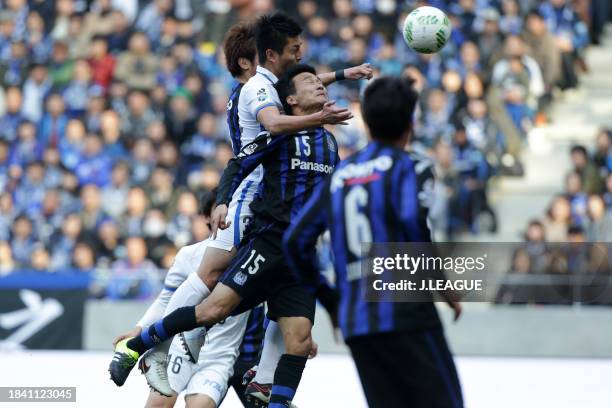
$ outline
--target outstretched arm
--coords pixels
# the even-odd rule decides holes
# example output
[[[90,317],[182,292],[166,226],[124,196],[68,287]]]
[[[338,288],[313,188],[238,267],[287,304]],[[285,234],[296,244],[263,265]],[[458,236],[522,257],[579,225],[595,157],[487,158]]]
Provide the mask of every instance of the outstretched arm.
[[[365,63],[360,65],[333,72],[319,74],[318,76],[323,84],[326,86],[331,84],[336,81],[347,79],[351,80],[368,79],[372,79],[373,71],[369,63]]]

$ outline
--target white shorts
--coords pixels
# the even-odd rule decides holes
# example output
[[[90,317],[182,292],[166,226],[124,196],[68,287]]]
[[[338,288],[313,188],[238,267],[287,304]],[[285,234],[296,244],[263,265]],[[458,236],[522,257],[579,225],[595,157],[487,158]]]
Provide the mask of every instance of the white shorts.
[[[197,371],[191,378],[185,391],[185,395],[202,394],[211,398],[215,403],[218,408],[228,389],[228,383],[229,379],[233,373],[233,366],[229,367],[218,364],[212,363],[204,366]]]
[[[252,218],[252,212],[249,207],[251,202],[251,198],[242,198],[244,199],[232,200],[229,205],[226,220],[231,222],[230,226],[223,230],[219,228],[215,239],[210,238],[208,245],[210,247],[230,251],[239,244],[243,236],[244,230]]]
[[[239,354],[239,347],[242,342],[250,312],[245,312],[237,316],[229,316],[225,321],[212,327],[208,334],[199,356],[199,360],[197,364],[190,363],[184,356],[178,335],[173,339],[169,351],[170,357],[167,370],[169,382],[172,389],[179,393],[184,390],[186,395],[195,394],[201,394],[209,396],[218,406],[227,392],[229,378],[233,375],[235,361]]]

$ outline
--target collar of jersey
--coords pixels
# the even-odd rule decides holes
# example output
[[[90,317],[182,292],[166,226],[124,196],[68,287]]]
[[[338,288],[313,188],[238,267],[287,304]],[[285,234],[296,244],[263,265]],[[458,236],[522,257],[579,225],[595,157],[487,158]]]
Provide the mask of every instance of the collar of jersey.
[[[278,83],[278,79],[273,73],[262,66],[258,65],[256,69],[257,73],[263,75],[273,86],[277,81]]]

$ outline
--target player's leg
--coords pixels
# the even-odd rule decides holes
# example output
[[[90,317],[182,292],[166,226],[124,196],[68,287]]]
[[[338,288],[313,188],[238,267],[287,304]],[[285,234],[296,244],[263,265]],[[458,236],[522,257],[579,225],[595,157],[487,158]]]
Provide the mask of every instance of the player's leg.
[[[199,394],[186,395],[185,400],[186,404],[186,408],[216,408],[217,406],[215,402],[212,398],[207,395]]]
[[[388,352],[381,352],[386,345],[380,339],[381,335],[369,335],[350,339],[346,342],[351,351],[369,407],[374,408],[404,406],[407,402],[404,398],[404,391],[401,382],[397,381],[397,373],[388,371],[390,368],[386,365],[384,360],[390,357]],[[410,367],[404,367],[405,370],[410,370]]]
[[[230,262],[235,253],[235,250],[227,250],[209,246],[206,250],[196,273],[192,273],[183,284],[180,285],[172,296],[166,308],[166,315],[183,306],[193,306],[202,302],[210,293],[214,288],[219,278]]]
[[[177,395],[170,397],[163,396],[152,390],[151,390],[145,405],[145,408],[173,408],[175,404],[177,399]]]
[[[283,335],[286,352],[281,357],[275,371],[269,408],[281,408],[289,406],[294,397],[300,382],[305,365],[313,344],[311,334],[311,330],[314,322],[315,306],[315,299],[301,285],[293,284],[281,288],[273,293],[268,302],[270,319],[276,319]]]
[[[254,381],[263,384],[272,383],[275,369],[281,356],[285,353],[285,346],[283,336],[277,322],[270,321],[266,329],[262,351]]]
[[[250,399],[254,398],[265,402],[269,402],[275,371],[282,355],[285,354],[285,345],[282,333],[277,322],[270,321],[266,330],[263,344],[263,348],[255,376],[246,388],[245,393]]]
[[[389,333],[365,336],[349,339],[348,343],[355,361],[369,406],[375,408],[385,408],[391,406],[408,406],[416,408],[463,408],[463,402],[461,389],[455,367],[441,328],[407,333]]]

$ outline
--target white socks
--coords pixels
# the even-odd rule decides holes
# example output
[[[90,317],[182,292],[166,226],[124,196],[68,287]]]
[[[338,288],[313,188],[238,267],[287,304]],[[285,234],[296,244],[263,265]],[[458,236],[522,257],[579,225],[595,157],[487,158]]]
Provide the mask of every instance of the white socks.
[[[285,352],[285,347],[282,333],[277,323],[273,321],[270,321],[266,331],[263,345],[263,349],[254,381],[255,381],[261,384],[269,384],[273,383],[274,375],[277,365],[281,357]]]

